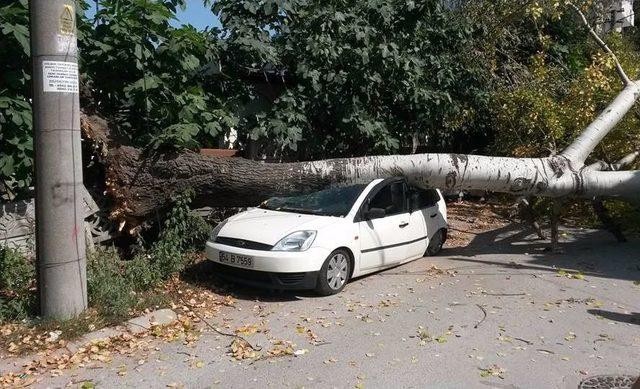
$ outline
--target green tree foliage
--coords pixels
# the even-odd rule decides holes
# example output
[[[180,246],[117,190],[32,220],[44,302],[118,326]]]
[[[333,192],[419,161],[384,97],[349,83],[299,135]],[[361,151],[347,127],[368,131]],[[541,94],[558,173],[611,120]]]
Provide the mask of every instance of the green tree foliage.
[[[266,63],[291,74],[291,83],[266,110],[242,117],[241,127],[252,139],[265,138],[276,142],[281,148],[295,150],[299,144],[305,146],[305,158],[399,152],[401,145],[411,144],[412,134],[427,135],[438,148],[453,148],[456,135],[475,131],[463,127],[460,118],[470,106],[477,104],[488,96],[483,89],[480,67],[468,57],[471,42],[484,36],[484,29],[475,23],[469,15],[445,8],[441,1],[406,1],[402,0],[338,1],[223,0],[215,3],[214,7],[228,33],[229,44],[235,46],[245,67],[262,66]]]
[[[0,323],[6,320],[21,319],[33,313],[36,301],[35,295],[34,280],[36,274],[33,260],[24,256],[21,252],[0,244]]]
[[[488,47],[495,47],[495,57],[489,60],[495,64],[494,73],[496,82],[493,90],[488,121],[495,130],[495,141],[490,149],[492,153],[525,157],[545,156],[563,149],[609,104],[623,86],[615,70],[613,61],[588,35],[585,26],[577,19],[574,11],[558,2],[531,2],[521,8],[507,7],[507,2],[501,1],[496,8],[484,8],[492,11],[483,13],[482,23],[492,31]],[[593,157],[612,162],[640,147],[640,124],[636,111],[626,116],[617,129],[599,145]],[[632,79],[638,79],[640,72],[638,65],[640,52],[632,30],[623,34],[612,32],[606,35],[606,40]],[[587,3],[582,9],[590,14],[590,19],[598,19],[596,7],[589,7]]]
[[[85,19],[86,1],[77,0],[83,110],[96,110],[110,120],[113,129],[128,137],[134,145],[151,149],[215,147],[222,135],[238,130],[241,148],[253,141],[266,145],[277,157],[307,159],[409,151],[413,135],[425,140],[429,151],[485,152],[494,154],[532,156],[558,151],[597,114],[620,88],[610,61],[589,38],[583,26],[562,0],[520,1],[517,6],[510,0],[204,0],[219,17],[223,28],[199,31],[190,26],[174,27],[170,23],[185,0],[98,0],[98,11],[92,20]],[[21,194],[32,184],[33,156],[30,104],[30,78],[27,0],[0,0],[0,179],[5,191]],[[615,159],[639,144],[638,114],[630,115],[597,151],[600,158]],[[638,33],[632,29],[623,34],[612,33],[605,36],[633,78],[638,76]],[[598,7],[580,2],[591,19],[597,19]]]
[[[165,146],[194,148],[213,145],[221,132],[234,125],[235,121],[226,108],[227,101],[219,93],[223,85],[206,85],[203,79],[203,67],[217,61],[223,42],[217,39],[218,30],[199,31],[189,25],[174,29],[169,23],[175,16],[176,8],[185,5],[183,0],[158,1],[144,0],[106,0],[98,2],[100,7],[93,22],[94,27],[87,29],[81,43],[83,74],[86,78],[86,84],[91,88],[93,100],[88,102],[112,119],[122,133],[130,136],[136,145],[156,148]]]
[[[225,46],[217,30],[198,31],[192,26],[172,27],[169,22],[175,18],[177,8],[184,7],[184,0],[100,0],[94,19],[86,20],[87,1],[78,0],[76,9],[82,89],[82,105],[85,110],[95,109],[110,120],[115,130],[130,138],[134,145],[156,149],[164,147],[193,148],[216,145],[220,134],[236,124],[235,118],[228,107],[232,105],[229,83],[224,81],[208,82],[204,77],[206,66],[218,62],[219,51]],[[29,58],[28,1],[0,0],[0,189],[4,198],[26,193],[33,179],[33,148],[31,114],[31,71]]]
[[[31,185],[33,165],[33,144],[31,134],[32,118],[30,100],[30,80],[29,41],[27,0],[0,0],[0,200],[3,190],[10,193],[18,193],[27,189]]]

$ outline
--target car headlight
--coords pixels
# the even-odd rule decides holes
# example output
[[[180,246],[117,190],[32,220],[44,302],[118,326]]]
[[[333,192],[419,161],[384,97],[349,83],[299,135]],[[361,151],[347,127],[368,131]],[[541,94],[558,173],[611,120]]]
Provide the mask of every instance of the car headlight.
[[[228,221],[228,219],[225,219],[225,220],[218,224],[211,232],[209,240],[212,242],[214,242],[218,235],[220,231]]]
[[[271,250],[274,251],[304,251],[308,249],[314,241],[317,232],[312,230],[307,230],[301,231],[294,232],[288,235],[279,241]]]

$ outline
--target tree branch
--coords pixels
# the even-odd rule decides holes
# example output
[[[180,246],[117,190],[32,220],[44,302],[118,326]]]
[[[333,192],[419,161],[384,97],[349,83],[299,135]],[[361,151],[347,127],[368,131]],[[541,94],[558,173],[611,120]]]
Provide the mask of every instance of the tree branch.
[[[620,170],[625,167],[633,163],[640,155],[640,150],[631,153],[627,155],[614,164],[612,166],[612,170]]]
[[[582,197],[601,197],[624,198],[637,203],[640,199],[640,191],[637,189],[640,188],[640,171],[591,171],[583,176],[584,180],[584,184],[588,189]]]
[[[601,171],[606,171],[613,170],[611,167],[612,165],[604,161],[600,160],[598,161],[593,163],[585,167],[586,170]]]
[[[584,24],[587,28],[590,34],[601,48],[607,52],[612,58],[614,60],[617,72],[625,86],[629,85],[631,81],[625,72],[617,57],[604,41],[602,40],[591,26],[583,12],[575,5],[572,3],[568,3],[578,14],[581,18]]]
[[[594,163],[587,166],[586,169],[597,171],[615,171],[620,170],[625,167],[633,163],[640,155],[640,150],[628,154],[615,163],[611,164],[604,161],[598,161]]]
[[[602,140],[619,122],[633,106],[640,95],[640,85],[636,82],[630,82],[618,95],[610,105],[582,132],[578,138],[561,153],[574,164],[574,168],[580,168],[589,155]]]

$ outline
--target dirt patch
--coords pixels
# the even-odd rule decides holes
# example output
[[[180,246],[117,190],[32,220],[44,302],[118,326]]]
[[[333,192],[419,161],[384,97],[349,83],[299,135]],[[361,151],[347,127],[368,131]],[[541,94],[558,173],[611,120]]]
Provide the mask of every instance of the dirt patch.
[[[472,239],[477,235],[481,233],[502,227],[512,222],[509,218],[509,214],[513,212],[513,208],[506,205],[499,204],[476,203],[465,201],[448,203],[448,221],[450,226],[447,241],[445,246],[450,248],[467,246]]]

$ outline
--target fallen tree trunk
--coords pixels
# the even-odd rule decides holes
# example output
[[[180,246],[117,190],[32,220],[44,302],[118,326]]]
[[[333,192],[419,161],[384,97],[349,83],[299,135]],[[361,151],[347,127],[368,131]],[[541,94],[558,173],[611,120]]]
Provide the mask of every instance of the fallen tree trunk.
[[[601,133],[609,132],[622,117],[621,111],[631,108],[630,99],[637,99],[640,94],[640,87],[632,82],[621,93],[625,98],[617,98],[596,120],[588,129],[589,137],[581,136],[564,153],[546,158],[517,158],[451,154],[423,154],[363,157],[292,163],[266,163],[239,158],[225,158],[206,156],[190,151],[156,156],[147,156],[140,150],[110,138],[107,123],[94,116],[83,116],[83,128],[88,136],[104,146],[104,163],[107,167],[107,192],[116,202],[111,216],[120,221],[142,219],[171,203],[175,195],[191,188],[195,194],[194,203],[200,205],[239,207],[257,205],[268,197],[313,191],[337,184],[365,183],[377,178],[393,176],[405,176],[412,182],[422,186],[442,188],[448,190],[484,190],[511,194],[519,196],[572,197],[590,198],[599,197],[614,197],[637,199],[640,194],[640,171],[601,171],[584,165],[584,160],[594,147],[593,138],[602,138]]]
[[[421,154],[386,156],[375,156],[317,161],[275,164],[236,158],[213,157],[187,152],[150,156],[112,137],[104,120],[92,115],[83,115],[83,129],[87,137],[94,140],[102,150],[103,163],[106,167],[106,191],[115,201],[111,217],[122,223],[129,222],[133,225],[171,203],[174,196],[189,189],[195,193],[194,204],[227,207],[253,206],[272,196],[309,192],[337,184],[367,183],[373,179],[394,176],[405,176],[412,182],[421,186],[442,188],[448,190],[482,190],[512,194],[520,197],[541,196],[554,198],[573,197],[587,198],[616,197],[637,201],[640,197],[640,171],[608,171],[585,165],[585,161],[597,145],[616,125],[633,106],[640,96],[640,85],[630,80],[609,48],[596,36],[596,41],[612,56],[624,87],[619,94],[566,150],[559,154],[545,158],[517,158],[451,154]],[[577,12],[587,21],[576,7]]]
[[[143,217],[167,205],[176,194],[191,189],[195,192],[195,204],[236,207],[256,205],[269,197],[314,191],[337,184],[367,183],[373,179],[394,176],[404,176],[420,186],[435,187],[451,190],[485,190],[523,196],[537,196],[556,197],[571,196],[589,198],[600,196],[633,198],[638,195],[640,187],[640,172],[608,172],[574,167],[571,161],[562,156],[532,159],[450,154],[426,154],[399,156],[380,156],[305,162],[272,164],[237,158],[211,157],[189,152],[147,158],[137,149],[127,146],[111,151],[108,160],[108,190],[126,216]]]
[[[83,116],[83,127],[86,134],[103,146],[103,163],[106,167],[107,191],[114,201],[111,217],[121,223],[127,222],[132,226],[170,204],[176,195],[190,188],[194,193],[194,204],[226,207],[253,206],[272,196],[309,192],[337,184],[365,183],[376,178],[395,176],[405,176],[412,182],[422,186],[442,188],[448,190],[483,190],[513,194],[518,196],[573,197],[591,198],[600,197],[617,197],[637,200],[640,195],[640,171],[604,171],[584,166],[583,160],[572,160],[563,154],[546,158],[516,158],[450,154],[421,154],[394,156],[379,156],[292,163],[266,163],[238,158],[225,158],[205,156],[194,152],[184,152],[147,157],[142,151],[110,138],[107,123],[95,116]],[[613,106],[604,111],[598,121],[608,124],[600,129],[608,132],[621,117]],[[634,84],[624,89],[626,94],[632,87],[637,98],[639,87]]]

